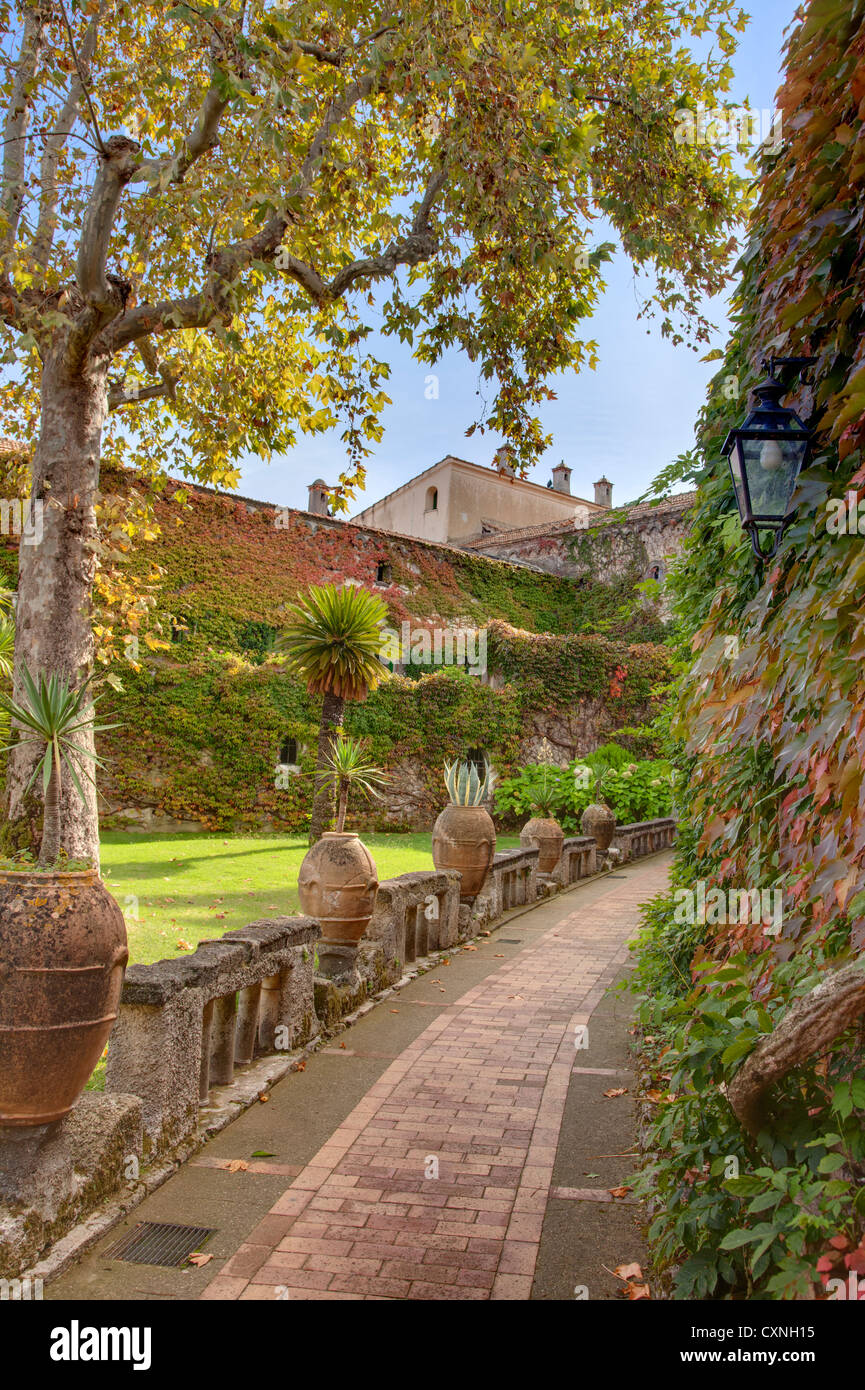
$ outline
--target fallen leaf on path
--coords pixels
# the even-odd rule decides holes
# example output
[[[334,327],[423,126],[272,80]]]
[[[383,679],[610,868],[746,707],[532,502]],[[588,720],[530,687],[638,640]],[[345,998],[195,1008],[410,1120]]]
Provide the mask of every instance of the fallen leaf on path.
[[[340,1042],[339,1046],[342,1050],[346,1049],[346,1044],[343,1040],[343,1042]]]
[[[192,945],[186,941],[180,938],[176,944],[177,949],[191,951],[194,949]]]
[[[633,1188],[626,1186],[619,1187],[608,1189],[608,1193],[615,1198],[621,1198],[627,1195]]]
[[[251,1156],[251,1158],[264,1158],[268,1157],[277,1156],[271,1151],[254,1151]]]
[[[462,948],[467,951],[477,951],[477,947],[473,945],[466,945]]]
[[[627,1088],[623,1087],[619,1088],[613,1088],[605,1091],[603,1095],[608,1098],[615,1098],[627,1094]]]
[[[390,1012],[394,1014],[398,1014],[400,1011],[397,1009],[391,1009]]]
[[[643,1276],[640,1264],[636,1262],[619,1265],[613,1271],[614,1275],[624,1282],[634,1279],[642,1280]]]
[[[228,1165],[228,1171],[231,1173],[248,1170],[249,1165],[247,1161],[239,1159],[233,1159]]]
[[[259,1095],[259,1100],[261,1103],[265,1103],[269,1101],[270,1097],[269,1093],[265,1092]]]
[[[627,1298],[630,1300],[651,1299],[651,1293],[648,1285],[644,1283],[628,1283],[626,1286]]]
[[[189,1256],[189,1263],[197,1267],[200,1267],[207,1264],[207,1263],[214,1258],[212,1254],[194,1253]]]

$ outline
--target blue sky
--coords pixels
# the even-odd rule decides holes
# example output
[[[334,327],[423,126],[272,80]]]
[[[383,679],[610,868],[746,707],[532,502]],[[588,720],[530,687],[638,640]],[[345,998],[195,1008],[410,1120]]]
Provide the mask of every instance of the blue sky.
[[[620,253],[607,269],[607,288],[593,320],[587,321],[584,335],[598,340],[600,360],[598,367],[557,382],[559,398],[543,407],[541,418],[554,441],[530,477],[545,484],[552,468],[562,457],[572,469],[572,492],[592,497],[592,483],[604,473],[614,483],[613,500],[621,504],[641,494],[659,471],[693,444],[695,421],[715,366],[701,362],[691,349],[664,341],[655,321],[637,321],[639,290],[628,260]],[[366,491],[358,494],[350,510],[357,513],[448,453],[488,465],[501,440],[491,434],[464,436],[478,409],[476,368],[457,352],[448,355],[438,367],[439,399],[425,399],[425,379],[430,368],[415,362],[408,350],[390,338],[381,344],[381,354],[393,367],[387,389],[393,403],[384,414],[385,436],[367,463]],[[319,477],[335,483],[344,464],[344,447],[335,433],[302,439],[294,450],[269,464],[251,458],[244,468],[239,493],[286,506],[306,507],[308,483]],[[729,99],[736,104],[747,96],[757,110],[772,110],[780,72],[780,53],[785,29],[795,15],[799,0],[751,0],[752,18],[735,58],[736,80]],[[727,335],[722,302],[712,316],[719,328],[715,345],[723,346]]]

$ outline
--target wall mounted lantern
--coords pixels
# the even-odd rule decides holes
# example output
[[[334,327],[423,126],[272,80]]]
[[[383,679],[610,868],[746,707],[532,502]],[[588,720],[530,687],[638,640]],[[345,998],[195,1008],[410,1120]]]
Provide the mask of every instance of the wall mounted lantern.
[[[728,459],[743,528],[749,533],[754,554],[764,563],[776,555],[785,531],[792,520],[791,503],[797,480],[810,455],[812,434],[793,409],[781,405],[781,398],[790,387],[778,375],[790,371],[804,383],[809,382],[805,372],[817,360],[809,357],[771,358],[762,361],[768,376],[755,389],[757,404],[740,427],[729,432],[722,450]],[[761,548],[761,533],[769,533],[770,549]]]

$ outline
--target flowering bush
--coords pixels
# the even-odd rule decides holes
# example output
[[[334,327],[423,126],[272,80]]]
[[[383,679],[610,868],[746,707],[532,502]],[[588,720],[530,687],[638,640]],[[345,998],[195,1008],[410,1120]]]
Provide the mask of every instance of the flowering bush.
[[[579,833],[581,816],[589,804],[600,799],[609,805],[621,825],[671,815],[671,781],[669,765],[663,761],[647,760],[628,762],[628,752],[610,744],[583,759],[574,760],[565,768],[552,768],[547,764],[527,765],[517,775],[501,780],[496,793],[496,810],[504,819],[523,820],[541,806],[559,821],[567,834]]]

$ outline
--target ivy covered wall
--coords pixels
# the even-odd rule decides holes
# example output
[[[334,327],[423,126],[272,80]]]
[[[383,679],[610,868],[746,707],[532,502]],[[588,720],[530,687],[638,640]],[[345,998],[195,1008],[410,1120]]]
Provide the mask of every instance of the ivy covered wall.
[[[865,523],[840,531],[830,522],[851,493],[855,516],[865,493],[865,0],[809,0],[789,40],[785,78],[778,96],[784,138],[766,148],[735,301],[735,332],[716,378],[700,425],[700,449],[684,475],[700,487],[690,537],[674,581],[686,668],[678,702],[681,831],[673,889],[648,911],[639,967],[648,1075],[659,1096],[650,1157],[639,1190],[656,1204],[650,1235],[655,1259],[680,1298],[789,1299],[823,1298],[828,1277],[865,1271],[865,1046],[856,1013],[828,1015],[833,981],[845,967],[861,969],[865,929]],[[814,456],[794,500],[795,519],[776,560],[762,568],[743,533],[721,444],[728,429],[743,419],[765,355],[817,357],[812,386],[790,390],[787,399],[816,429]],[[701,921],[686,911],[699,885],[723,896],[742,889],[773,895],[773,914],[721,910]],[[762,1067],[772,1083],[746,1122],[732,1100],[758,1088]],[[821,1030],[807,1029],[818,985],[828,1010]]]
[[[258,664],[235,655],[210,652],[181,662],[162,658],[123,678],[123,692],[111,693],[104,704],[106,720],[118,719],[123,727],[102,736],[99,749],[107,764],[100,780],[105,825],[144,827],[303,829],[308,823],[320,705],[270,657]],[[476,748],[489,756],[500,775],[508,775],[536,753],[542,738],[550,738],[561,762],[604,741],[616,728],[650,719],[660,703],[655,690],[671,677],[668,655],[663,648],[629,647],[601,638],[542,639],[543,651],[524,647],[525,667],[516,655],[528,635],[510,637],[503,660],[509,676],[486,681],[457,669],[440,669],[415,680],[397,675],[385,681],[363,704],[347,706],[345,728],[368,739],[371,753],[392,778],[384,801],[353,810],[353,822],[366,828],[429,828],[443,801],[442,763]],[[294,740],[297,771],[277,772],[279,756],[287,739]]]

